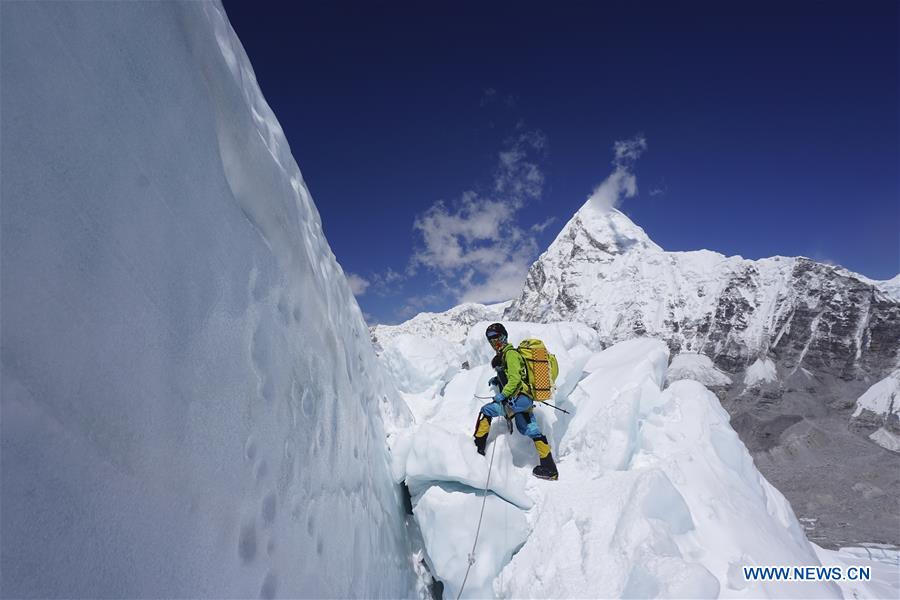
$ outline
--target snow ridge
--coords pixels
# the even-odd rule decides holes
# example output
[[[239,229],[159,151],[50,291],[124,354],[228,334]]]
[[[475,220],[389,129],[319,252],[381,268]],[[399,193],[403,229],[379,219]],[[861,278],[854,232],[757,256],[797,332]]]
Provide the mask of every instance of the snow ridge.
[[[511,301],[487,305],[476,303],[463,303],[441,313],[423,312],[398,325],[377,325],[370,327],[372,338],[378,348],[389,344],[396,336],[407,335],[442,338],[455,343],[460,343],[464,341],[472,325],[481,321],[496,320],[500,318]]]

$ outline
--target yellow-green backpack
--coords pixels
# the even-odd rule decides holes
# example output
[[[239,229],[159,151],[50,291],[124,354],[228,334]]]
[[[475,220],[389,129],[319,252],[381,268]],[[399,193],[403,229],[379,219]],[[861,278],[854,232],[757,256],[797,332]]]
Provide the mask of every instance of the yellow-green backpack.
[[[557,358],[548,351],[543,342],[538,339],[525,339],[518,345],[517,350],[525,361],[528,385],[534,395],[533,400],[540,401],[546,401],[551,398],[555,389],[555,381],[559,373]]]

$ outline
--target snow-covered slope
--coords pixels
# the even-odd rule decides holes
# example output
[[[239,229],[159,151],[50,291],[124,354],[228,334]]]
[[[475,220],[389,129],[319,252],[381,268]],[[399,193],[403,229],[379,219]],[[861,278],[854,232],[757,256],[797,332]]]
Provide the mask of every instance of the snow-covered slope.
[[[777,381],[778,377],[776,366],[771,359],[764,357],[757,358],[746,370],[743,381],[744,385],[748,387],[756,386],[764,383],[768,383]]]
[[[319,216],[278,124],[261,95],[245,54],[218,2],[11,3],[2,3],[2,372],[0,597],[408,597],[414,593],[400,492],[390,478],[383,417],[390,428],[407,418],[377,362],[360,311],[322,233]]]
[[[874,441],[883,447],[895,452],[900,452],[900,368],[884,379],[870,387],[856,402],[856,408],[852,416],[852,424],[863,429],[877,429],[868,435]]]
[[[699,382],[708,387],[719,387],[726,386],[732,383],[731,378],[720,370],[716,368],[712,361],[709,357],[696,353],[682,352],[673,357],[667,371],[666,380],[669,384],[682,379],[691,379]]]
[[[502,418],[494,421],[486,458],[476,455],[471,436],[477,412],[489,390],[491,352],[482,335],[488,321],[473,326],[465,343],[465,355],[472,368],[455,373],[429,396],[415,399],[433,405],[428,412],[412,406],[414,414],[427,414],[414,425],[390,436],[395,477],[409,483],[416,518],[425,540],[431,572],[444,583],[444,597],[456,597],[465,581],[462,597],[691,597],[842,597],[836,584],[806,582],[800,592],[794,583],[745,582],[741,567],[772,564],[815,565],[821,563],[784,497],[760,475],[715,396],[696,381],[682,379],[664,388],[670,354],[664,342],[649,338],[629,340],[599,352],[599,334],[575,322],[540,324],[504,321],[514,343],[527,337],[540,337],[559,358],[560,375],[554,403],[572,413],[567,415],[539,406],[536,415],[552,446],[560,471],[560,481],[546,482],[531,477],[530,470],[537,460],[532,442],[517,433],[509,434]],[[486,505],[471,570],[465,575],[483,500]],[[897,593],[898,585],[889,583],[870,594]],[[487,484],[489,491],[485,499],[480,489]]]
[[[499,319],[510,304],[510,300],[502,303],[487,305],[475,303],[464,303],[440,313],[423,312],[398,325],[380,325],[371,326],[370,331],[377,348],[383,348],[390,344],[394,338],[404,335],[410,335],[443,339],[456,343],[462,342],[466,337],[472,325],[481,321],[491,321]]]
[[[887,280],[872,280],[861,276],[857,276],[862,280],[871,284],[889,296],[890,296],[896,300],[900,301],[900,274],[899,274],[892,278]]]
[[[760,354],[771,352],[792,368],[826,369],[841,377],[881,377],[883,372],[896,367],[900,358],[900,302],[861,276],[803,258],[776,257],[754,261],[704,250],[692,252],[665,252],[620,211],[598,209],[589,201],[580,209],[530,269],[523,292],[504,313],[507,319],[535,321],[574,320],[594,326],[607,344],[640,335],[660,336],[676,351],[700,352],[714,359],[716,365],[732,373],[749,365]]]

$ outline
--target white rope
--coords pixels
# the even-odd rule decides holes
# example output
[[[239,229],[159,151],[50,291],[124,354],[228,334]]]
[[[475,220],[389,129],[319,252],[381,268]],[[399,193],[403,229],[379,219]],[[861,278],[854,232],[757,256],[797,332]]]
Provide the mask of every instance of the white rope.
[[[486,501],[487,491],[489,484],[494,456],[497,444],[496,439],[492,445],[492,452],[485,486],[483,492],[483,501],[479,518],[472,550],[468,557],[468,566],[456,600],[459,600],[463,592],[471,567],[475,562],[475,552],[482,522]]]
[[[508,512],[509,506],[508,502],[503,504],[504,510],[504,548],[508,548]],[[504,597],[503,591],[504,587],[503,577],[504,567],[501,567],[499,575],[499,582],[500,588],[499,597],[502,598]]]

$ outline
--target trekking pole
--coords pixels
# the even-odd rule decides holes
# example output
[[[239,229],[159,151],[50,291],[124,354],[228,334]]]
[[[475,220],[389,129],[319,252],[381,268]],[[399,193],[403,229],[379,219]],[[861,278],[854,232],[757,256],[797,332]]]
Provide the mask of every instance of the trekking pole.
[[[545,401],[537,401],[541,404],[548,406],[566,414],[572,414],[566,410],[549,403]],[[474,398],[479,399],[493,399],[493,396],[481,396],[475,395]]]
[[[539,401],[543,404],[566,414],[571,414],[570,412],[566,410],[549,403],[550,402],[543,401]]]

